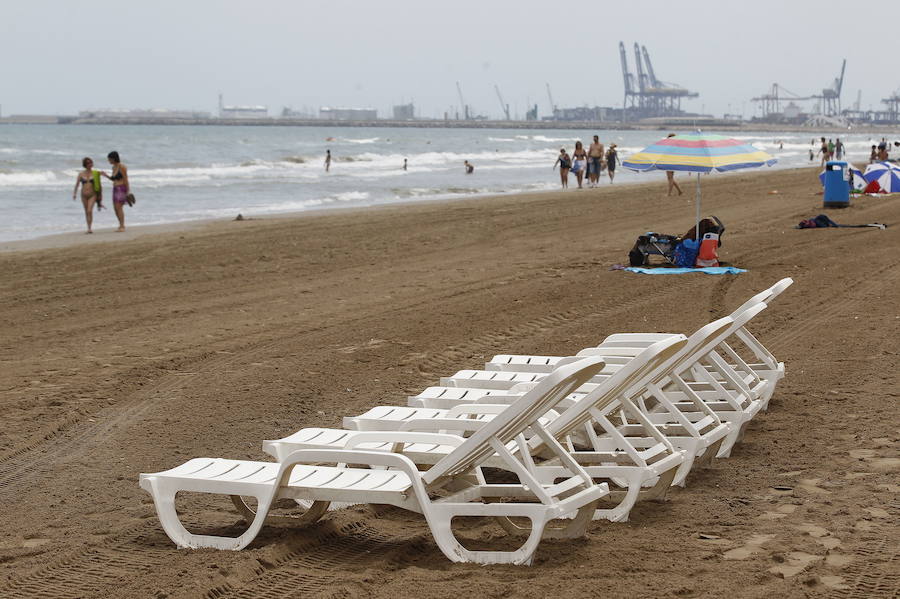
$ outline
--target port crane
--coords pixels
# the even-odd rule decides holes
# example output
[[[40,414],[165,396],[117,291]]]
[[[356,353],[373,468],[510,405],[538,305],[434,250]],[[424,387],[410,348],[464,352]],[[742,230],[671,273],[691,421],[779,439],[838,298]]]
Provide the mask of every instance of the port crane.
[[[636,76],[630,71],[624,42],[619,41],[619,49],[624,85],[623,113],[627,115],[628,109],[642,117],[654,117],[675,115],[681,113],[681,99],[696,97],[700,95],[676,84],[665,82],[657,78],[647,48],[636,43],[633,47],[636,72]]]
[[[495,83],[495,90],[501,106],[501,108],[505,115],[505,120],[511,120],[509,105],[505,103],[500,91],[499,86]]]
[[[470,120],[470,114],[469,107],[465,102],[461,88],[460,84],[457,80],[456,86],[460,102],[463,112],[463,116],[464,120]]]
[[[840,114],[841,110],[841,104],[840,100],[846,65],[846,59],[844,59],[842,65],[839,77],[835,78],[831,86],[822,90],[822,94],[811,96],[821,101],[821,113],[827,116],[835,116]]]
[[[761,103],[762,117],[766,118],[772,115],[782,113],[781,103],[785,101],[805,101],[815,99],[813,96],[801,96],[789,90],[777,83],[773,83],[770,91],[763,95],[752,98],[751,101]]]
[[[557,107],[553,99],[549,83],[546,83],[546,89],[548,97],[550,103],[551,113],[554,114],[557,112]]]

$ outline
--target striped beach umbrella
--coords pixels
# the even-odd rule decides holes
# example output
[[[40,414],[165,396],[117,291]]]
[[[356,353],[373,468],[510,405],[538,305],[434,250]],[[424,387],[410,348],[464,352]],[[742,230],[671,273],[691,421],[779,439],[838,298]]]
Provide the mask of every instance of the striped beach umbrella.
[[[777,161],[774,157],[744,142],[724,136],[697,132],[693,134],[670,136],[657,142],[638,153],[629,156],[621,163],[624,167],[640,172],[653,170],[709,173],[715,170],[721,172],[747,168],[770,166]],[[696,193],[696,220],[698,233],[701,216],[701,197],[700,178],[698,174]]]
[[[900,166],[887,162],[876,162],[867,166],[864,178],[868,183],[878,181],[880,190],[887,193],[900,192]]]

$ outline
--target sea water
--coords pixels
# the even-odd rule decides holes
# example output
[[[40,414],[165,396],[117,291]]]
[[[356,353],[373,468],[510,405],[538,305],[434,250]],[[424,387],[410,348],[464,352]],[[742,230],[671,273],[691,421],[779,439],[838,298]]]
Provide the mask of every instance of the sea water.
[[[115,149],[128,167],[130,183],[138,204],[126,210],[127,225],[156,224],[215,218],[253,217],[326,208],[354,207],[502,193],[559,189],[559,174],[552,168],[562,146],[571,154],[577,139],[588,145],[595,133],[606,146],[616,142],[621,160],[663,137],[660,131],[444,129],[263,126],[153,126],[0,125],[0,242],[84,229],[82,201],[71,198],[83,156],[92,157],[96,168],[111,172],[105,155]],[[778,157],[777,169],[818,164],[809,160],[814,133],[749,133],[730,134]],[[865,159],[876,136],[853,134],[841,137],[851,158]],[[110,183],[104,179],[104,204],[108,209],[94,215],[96,228],[116,227]],[[663,185],[663,173],[638,174],[619,167],[615,183],[657,180]],[[331,171],[325,172],[324,156],[330,148],[332,155]],[[476,167],[468,176],[462,164],[466,159]],[[570,189],[575,187],[575,177],[570,175]],[[605,173],[600,184],[610,185]]]

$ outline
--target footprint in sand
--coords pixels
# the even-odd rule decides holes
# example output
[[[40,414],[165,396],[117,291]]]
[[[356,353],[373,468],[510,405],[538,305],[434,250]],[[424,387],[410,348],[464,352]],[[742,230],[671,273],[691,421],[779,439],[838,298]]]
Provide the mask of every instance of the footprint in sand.
[[[783,561],[779,565],[769,568],[769,572],[779,575],[785,578],[793,577],[806,569],[811,565],[816,562],[823,559],[823,557],[796,551],[787,554],[783,556],[774,554],[773,559]]]
[[[873,507],[871,508],[865,508],[867,512],[869,512],[873,517],[880,518],[890,518],[891,516],[887,511],[881,508],[877,507]]]
[[[741,560],[746,559],[761,551],[764,543],[772,540],[776,536],[773,534],[758,534],[750,537],[747,542],[743,546],[727,551],[723,554],[723,558],[729,560]]]
[[[840,569],[848,565],[853,562],[853,557],[841,554],[835,553],[829,553],[825,559],[825,565]]]
[[[831,492],[820,487],[818,485],[822,480],[818,478],[813,478],[811,479],[801,479],[797,487],[806,491],[810,493],[817,494],[830,494]]]
[[[767,511],[756,518],[766,520],[778,520],[787,516],[795,512],[798,506],[791,504],[784,504],[776,507],[774,511]]]
[[[824,528],[810,523],[804,523],[793,527],[796,529],[814,538],[816,542],[822,545],[829,550],[836,548],[842,544],[840,540],[832,536],[830,532]]]
[[[839,590],[843,590],[851,588],[843,583],[845,579],[839,576],[829,575],[820,576],[820,580],[824,586],[834,589]]]

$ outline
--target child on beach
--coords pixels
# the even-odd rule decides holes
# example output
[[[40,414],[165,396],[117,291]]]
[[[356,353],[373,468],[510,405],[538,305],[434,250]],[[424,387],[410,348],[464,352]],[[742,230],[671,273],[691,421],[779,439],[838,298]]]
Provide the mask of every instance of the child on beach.
[[[464,166],[466,175],[467,174],[473,174],[474,170],[474,166],[466,160],[464,160]]]
[[[555,169],[558,163],[560,169],[561,185],[564,190],[568,187],[568,178],[569,170],[571,167],[571,160],[569,156],[566,152],[565,148],[561,148],[559,156],[554,164],[553,168]]]

